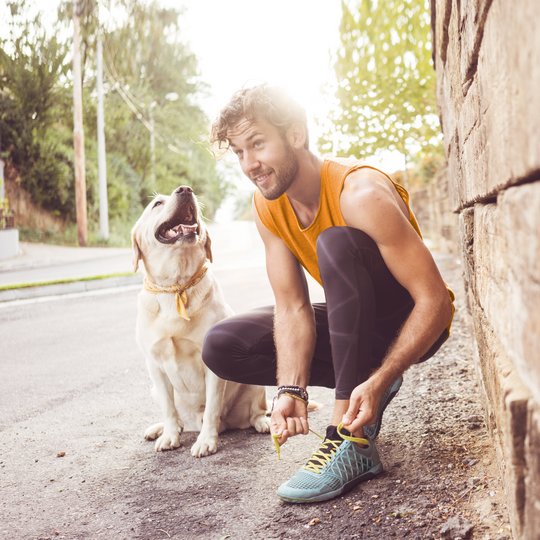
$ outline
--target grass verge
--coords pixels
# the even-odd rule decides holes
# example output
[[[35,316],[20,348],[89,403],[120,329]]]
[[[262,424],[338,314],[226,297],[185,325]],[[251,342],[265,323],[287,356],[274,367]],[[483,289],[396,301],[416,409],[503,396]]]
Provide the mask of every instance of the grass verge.
[[[62,279],[39,282],[22,283],[16,284],[0,285],[0,291],[2,291],[25,288],[38,287],[50,285],[65,284],[82,281],[92,281],[110,278],[135,276],[134,272],[123,272],[119,273],[105,274],[85,277],[73,278],[66,278]]]
[[[77,230],[76,224],[69,224],[62,230],[40,230],[23,227],[18,227],[20,240],[24,242],[35,242],[78,247]],[[109,233],[109,239],[105,240],[101,238],[98,230],[92,225],[89,226],[87,238],[87,247],[128,247],[131,245],[130,236],[131,225],[118,221],[113,221]]]

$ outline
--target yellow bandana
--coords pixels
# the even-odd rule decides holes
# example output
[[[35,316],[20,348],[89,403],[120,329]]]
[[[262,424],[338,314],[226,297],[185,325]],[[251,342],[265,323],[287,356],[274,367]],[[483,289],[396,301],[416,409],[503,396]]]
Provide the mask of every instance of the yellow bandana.
[[[188,297],[187,296],[187,290],[199,283],[206,273],[208,268],[207,261],[206,259],[191,279],[184,285],[177,284],[167,287],[163,287],[152,282],[146,277],[144,281],[144,289],[155,294],[168,293],[175,294],[176,306],[177,311],[180,317],[188,321],[190,320],[187,310]]]

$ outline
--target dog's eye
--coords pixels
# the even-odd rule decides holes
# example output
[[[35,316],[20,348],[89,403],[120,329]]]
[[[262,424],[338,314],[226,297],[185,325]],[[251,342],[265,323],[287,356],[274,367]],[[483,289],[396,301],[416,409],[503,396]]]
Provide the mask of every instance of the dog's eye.
[[[153,204],[152,208],[155,208],[160,205],[164,203],[163,202],[162,200],[158,200]]]

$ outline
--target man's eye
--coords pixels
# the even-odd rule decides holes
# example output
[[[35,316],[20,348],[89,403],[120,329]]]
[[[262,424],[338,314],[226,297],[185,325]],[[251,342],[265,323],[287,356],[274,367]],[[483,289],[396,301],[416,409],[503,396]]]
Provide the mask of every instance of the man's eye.
[[[254,148],[259,148],[263,146],[263,142],[262,140],[258,140],[253,143]]]
[[[163,204],[163,201],[159,200],[157,201],[155,201],[152,208],[155,208],[160,205]]]

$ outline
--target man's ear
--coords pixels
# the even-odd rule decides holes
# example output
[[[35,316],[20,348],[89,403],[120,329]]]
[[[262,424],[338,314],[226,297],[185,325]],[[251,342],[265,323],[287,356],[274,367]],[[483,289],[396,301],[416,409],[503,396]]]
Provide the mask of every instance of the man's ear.
[[[137,272],[138,268],[139,262],[142,258],[142,252],[136,238],[135,232],[133,230],[131,236],[131,237],[133,252],[133,273]]]
[[[207,259],[211,262],[213,262],[213,260],[211,248],[211,239],[207,229],[206,231],[205,250]]]
[[[299,122],[295,122],[288,128],[287,132],[287,136],[290,144],[293,148],[297,148],[299,149],[305,146],[307,134],[305,126]]]

